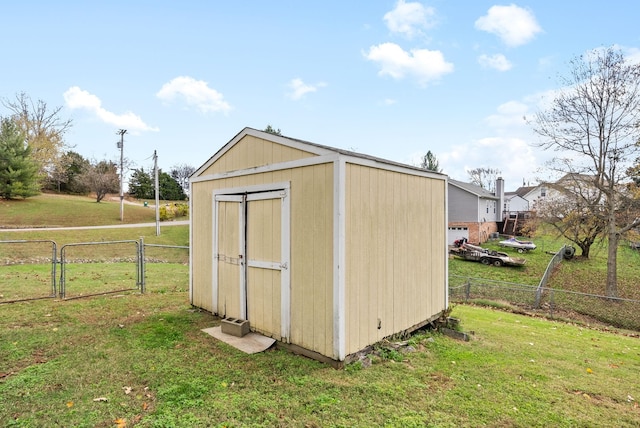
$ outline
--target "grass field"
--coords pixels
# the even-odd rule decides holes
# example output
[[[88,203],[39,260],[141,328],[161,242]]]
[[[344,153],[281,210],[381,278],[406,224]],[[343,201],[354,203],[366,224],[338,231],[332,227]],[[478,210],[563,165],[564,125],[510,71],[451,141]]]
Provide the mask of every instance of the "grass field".
[[[120,223],[120,202],[106,200],[96,203],[95,198],[79,196],[48,194],[42,194],[31,198],[12,200],[8,201],[0,199],[1,226],[6,228],[19,227],[54,227],[77,226],[110,225]],[[123,207],[125,223],[132,223],[151,222],[155,221],[155,210],[141,205],[127,204]]]
[[[186,292],[168,288],[147,293],[104,296],[61,302],[45,300],[3,306],[0,316],[0,417],[5,426],[35,427],[46,426],[103,427],[118,426],[163,427],[223,426],[232,427],[257,426],[401,426],[466,427],[489,426],[530,427],[632,427],[640,424],[640,411],[635,400],[640,396],[637,374],[640,369],[640,345],[638,339],[544,320],[468,306],[456,306],[452,315],[461,318],[464,330],[475,332],[471,342],[461,342],[430,332],[417,333],[400,349],[380,346],[368,369],[356,362],[342,371],[279,349],[249,356],[199,331],[220,323],[217,318],[189,307]]]
[[[634,427],[640,425],[640,386],[636,380],[640,364],[639,337],[462,304],[453,308],[452,316],[460,318],[462,330],[473,333],[469,342],[460,342],[431,331],[419,332],[403,342],[379,344],[369,356],[370,367],[357,362],[341,370],[277,349],[249,356],[205,334],[200,330],[220,324],[217,317],[189,306],[187,266],[177,250],[169,256],[163,252],[154,255],[157,259],[170,258],[170,263],[148,263],[147,294],[132,291],[65,301],[46,299],[0,305],[0,426],[15,427],[65,426],[92,427],[243,427],[247,426],[320,427],[356,426],[417,427]],[[52,239],[60,245],[76,242],[140,239],[148,243],[188,245],[188,227],[163,227],[161,236],[155,237],[155,227],[72,231],[0,232],[0,239]],[[535,284],[551,256],[544,251],[556,251],[563,243],[539,241],[539,249],[525,256],[529,259],[525,269],[498,268],[452,259],[450,273],[476,277],[483,274],[509,281]],[[104,250],[74,256],[112,259],[111,263],[73,263],[68,267],[75,276],[69,287],[79,293],[104,285],[106,275],[117,271],[119,279],[131,280],[130,263]],[[8,264],[0,269],[2,294],[23,286],[47,290],[47,265]],[[577,268],[569,277],[598,278],[580,271],[599,267],[600,253],[591,261],[565,265]],[[622,276],[634,272],[633,253],[624,253]],[[18,258],[16,246],[0,255],[11,262]],[[66,213],[60,223],[75,221],[72,213]],[[33,248],[20,256],[35,257]],[[0,219],[8,212],[0,203]]]
[[[556,238],[551,235],[543,235],[533,238],[538,248],[522,255],[512,250],[499,247],[498,241],[492,241],[485,243],[482,247],[505,252],[514,257],[524,257],[527,261],[523,267],[502,267],[484,266],[479,263],[453,258],[449,259],[449,273],[453,275],[477,278],[486,278],[503,281],[537,286],[552,256],[550,253],[556,252],[565,244],[572,245],[565,240]],[[585,293],[605,295],[607,250],[606,243],[595,243],[592,248],[590,258],[586,259],[579,257],[563,261],[556,270],[548,286],[553,288],[576,291]],[[637,285],[640,277],[640,251],[621,245],[618,251],[618,285],[619,297],[630,299],[640,300],[640,289]]]

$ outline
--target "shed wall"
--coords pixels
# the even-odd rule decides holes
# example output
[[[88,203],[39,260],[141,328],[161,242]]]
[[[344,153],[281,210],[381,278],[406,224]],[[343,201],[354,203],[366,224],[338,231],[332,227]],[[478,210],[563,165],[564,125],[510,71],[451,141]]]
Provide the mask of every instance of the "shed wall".
[[[267,183],[289,182],[291,207],[291,254],[290,258],[291,280],[291,321],[290,342],[321,354],[333,357],[333,181],[333,162],[258,174],[250,174],[208,181],[192,182],[192,225],[194,232],[192,238],[192,304],[215,313],[217,308],[212,308],[212,285],[213,237],[212,194],[215,189],[238,188]],[[240,169],[244,166],[237,161],[224,159],[226,155],[219,160],[227,166],[221,169],[215,162],[207,171],[227,170],[230,164]],[[243,156],[239,152],[231,150],[229,156]],[[264,153],[276,153],[266,149]]]
[[[447,236],[445,199],[446,181],[352,164],[347,164],[346,179],[346,294],[346,325],[345,338],[347,354],[356,352],[388,336],[410,328],[438,314],[446,308],[446,242]]]

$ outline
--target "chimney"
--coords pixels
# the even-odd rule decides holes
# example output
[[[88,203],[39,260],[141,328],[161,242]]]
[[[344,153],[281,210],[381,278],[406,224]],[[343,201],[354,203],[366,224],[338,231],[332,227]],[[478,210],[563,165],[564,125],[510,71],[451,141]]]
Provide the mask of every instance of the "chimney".
[[[505,200],[504,191],[504,180],[502,177],[498,177],[496,181],[495,194],[498,198],[497,205],[498,203],[498,208],[496,211],[496,218],[495,220],[499,222],[503,220],[503,213]]]

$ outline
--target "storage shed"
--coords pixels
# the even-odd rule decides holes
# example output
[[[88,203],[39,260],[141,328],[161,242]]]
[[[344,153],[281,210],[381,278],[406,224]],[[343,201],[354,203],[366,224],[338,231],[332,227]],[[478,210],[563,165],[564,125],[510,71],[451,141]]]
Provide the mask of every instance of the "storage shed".
[[[341,364],[372,344],[398,333],[413,331],[439,318],[448,305],[447,282],[447,176],[398,163],[248,128],[244,128],[190,176],[190,255],[190,302],[221,317],[249,320],[251,331],[274,338],[288,348],[319,360]]]

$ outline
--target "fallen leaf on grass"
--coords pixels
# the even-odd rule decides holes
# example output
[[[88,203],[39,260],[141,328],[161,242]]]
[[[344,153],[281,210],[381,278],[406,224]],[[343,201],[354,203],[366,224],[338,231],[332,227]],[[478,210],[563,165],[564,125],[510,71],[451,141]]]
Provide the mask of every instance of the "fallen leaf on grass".
[[[117,418],[119,419],[114,420],[114,424],[116,424],[117,428],[125,428],[126,426],[126,419],[121,418]]]
[[[587,368],[586,371],[588,374],[592,374],[593,372],[591,368]]]
[[[143,402],[142,407],[142,409],[146,411],[147,410],[149,405],[148,404],[147,402]]]
[[[67,407],[69,408],[73,407],[74,404],[73,401],[68,401],[66,404]]]
[[[122,387],[122,388],[125,394],[127,394],[127,395],[131,393],[132,392],[132,388],[128,386],[126,386]]]

